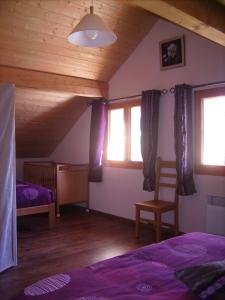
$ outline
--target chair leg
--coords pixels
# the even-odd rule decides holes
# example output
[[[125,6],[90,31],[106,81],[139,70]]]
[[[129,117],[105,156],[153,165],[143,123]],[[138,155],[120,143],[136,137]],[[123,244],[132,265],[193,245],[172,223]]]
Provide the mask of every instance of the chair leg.
[[[177,206],[174,212],[174,216],[175,226],[175,235],[179,235],[179,215],[178,208]]]
[[[136,221],[135,234],[136,238],[139,238],[140,224],[140,210],[137,206],[136,208]]]
[[[155,214],[156,228],[156,242],[160,242],[161,238],[161,214],[160,212],[156,212]]]

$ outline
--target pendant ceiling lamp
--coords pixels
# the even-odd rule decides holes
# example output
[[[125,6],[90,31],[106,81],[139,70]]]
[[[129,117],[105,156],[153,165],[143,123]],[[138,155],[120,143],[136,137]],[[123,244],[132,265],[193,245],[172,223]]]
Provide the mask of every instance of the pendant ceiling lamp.
[[[113,32],[109,29],[107,27],[103,21],[98,15],[94,14],[94,8],[92,5],[90,8],[90,13],[84,16],[68,37],[68,41],[73,44],[80,46],[87,47],[101,47],[109,45],[113,43],[117,40],[117,37],[114,32]]]

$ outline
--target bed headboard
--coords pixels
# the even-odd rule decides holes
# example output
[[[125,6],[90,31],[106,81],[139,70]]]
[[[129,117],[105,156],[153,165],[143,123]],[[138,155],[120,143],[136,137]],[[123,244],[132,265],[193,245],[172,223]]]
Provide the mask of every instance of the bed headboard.
[[[24,180],[32,183],[41,185],[48,188],[52,190],[56,190],[56,164],[50,161],[46,162],[25,162],[24,165]]]

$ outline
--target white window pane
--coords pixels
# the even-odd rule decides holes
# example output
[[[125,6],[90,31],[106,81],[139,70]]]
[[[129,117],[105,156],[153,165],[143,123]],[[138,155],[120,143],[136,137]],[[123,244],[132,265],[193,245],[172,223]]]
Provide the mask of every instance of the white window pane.
[[[140,140],[141,136],[140,123],[140,119],[141,113],[140,106],[136,106],[138,107],[132,107],[131,110],[131,161],[142,161],[141,148],[141,142]]]
[[[108,151],[108,160],[112,160],[123,161],[125,157],[124,156],[125,142],[125,138],[124,117],[124,109],[114,109],[110,111],[109,122],[109,130]]]
[[[204,99],[203,104],[203,122],[204,126],[203,131],[203,164],[212,165],[225,166],[225,96],[220,96],[213,98],[208,98]]]

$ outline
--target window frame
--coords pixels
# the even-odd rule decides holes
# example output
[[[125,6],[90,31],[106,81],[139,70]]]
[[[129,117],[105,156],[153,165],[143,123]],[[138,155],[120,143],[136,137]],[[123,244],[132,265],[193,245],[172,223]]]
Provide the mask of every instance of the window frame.
[[[221,96],[225,95],[225,87],[220,87],[216,88],[212,88],[201,90],[199,90],[195,91],[195,98],[194,96],[195,102],[195,173],[198,174],[208,175],[221,176],[225,176],[225,166],[209,165],[207,165],[203,164],[201,158],[202,158],[203,130],[203,104],[204,98],[207,98]]]
[[[130,160],[131,152],[131,110],[132,107],[140,106],[141,102],[140,98],[135,100],[125,101],[117,103],[110,103],[108,107],[108,122],[106,139],[105,148],[104,162],[104,166],[109,167],[123,168],[136,169],[142,169],[143,167],[143,162],[137,161],[132,161]],[[110,128],[110,111],[114,109],[119,109],[121,108],[125,109],[124,110],[124,115],[125,137],[125,149],[124,151],[125,157],[124,161],[109,160],[107,157],[108,153],[109,132]]]

